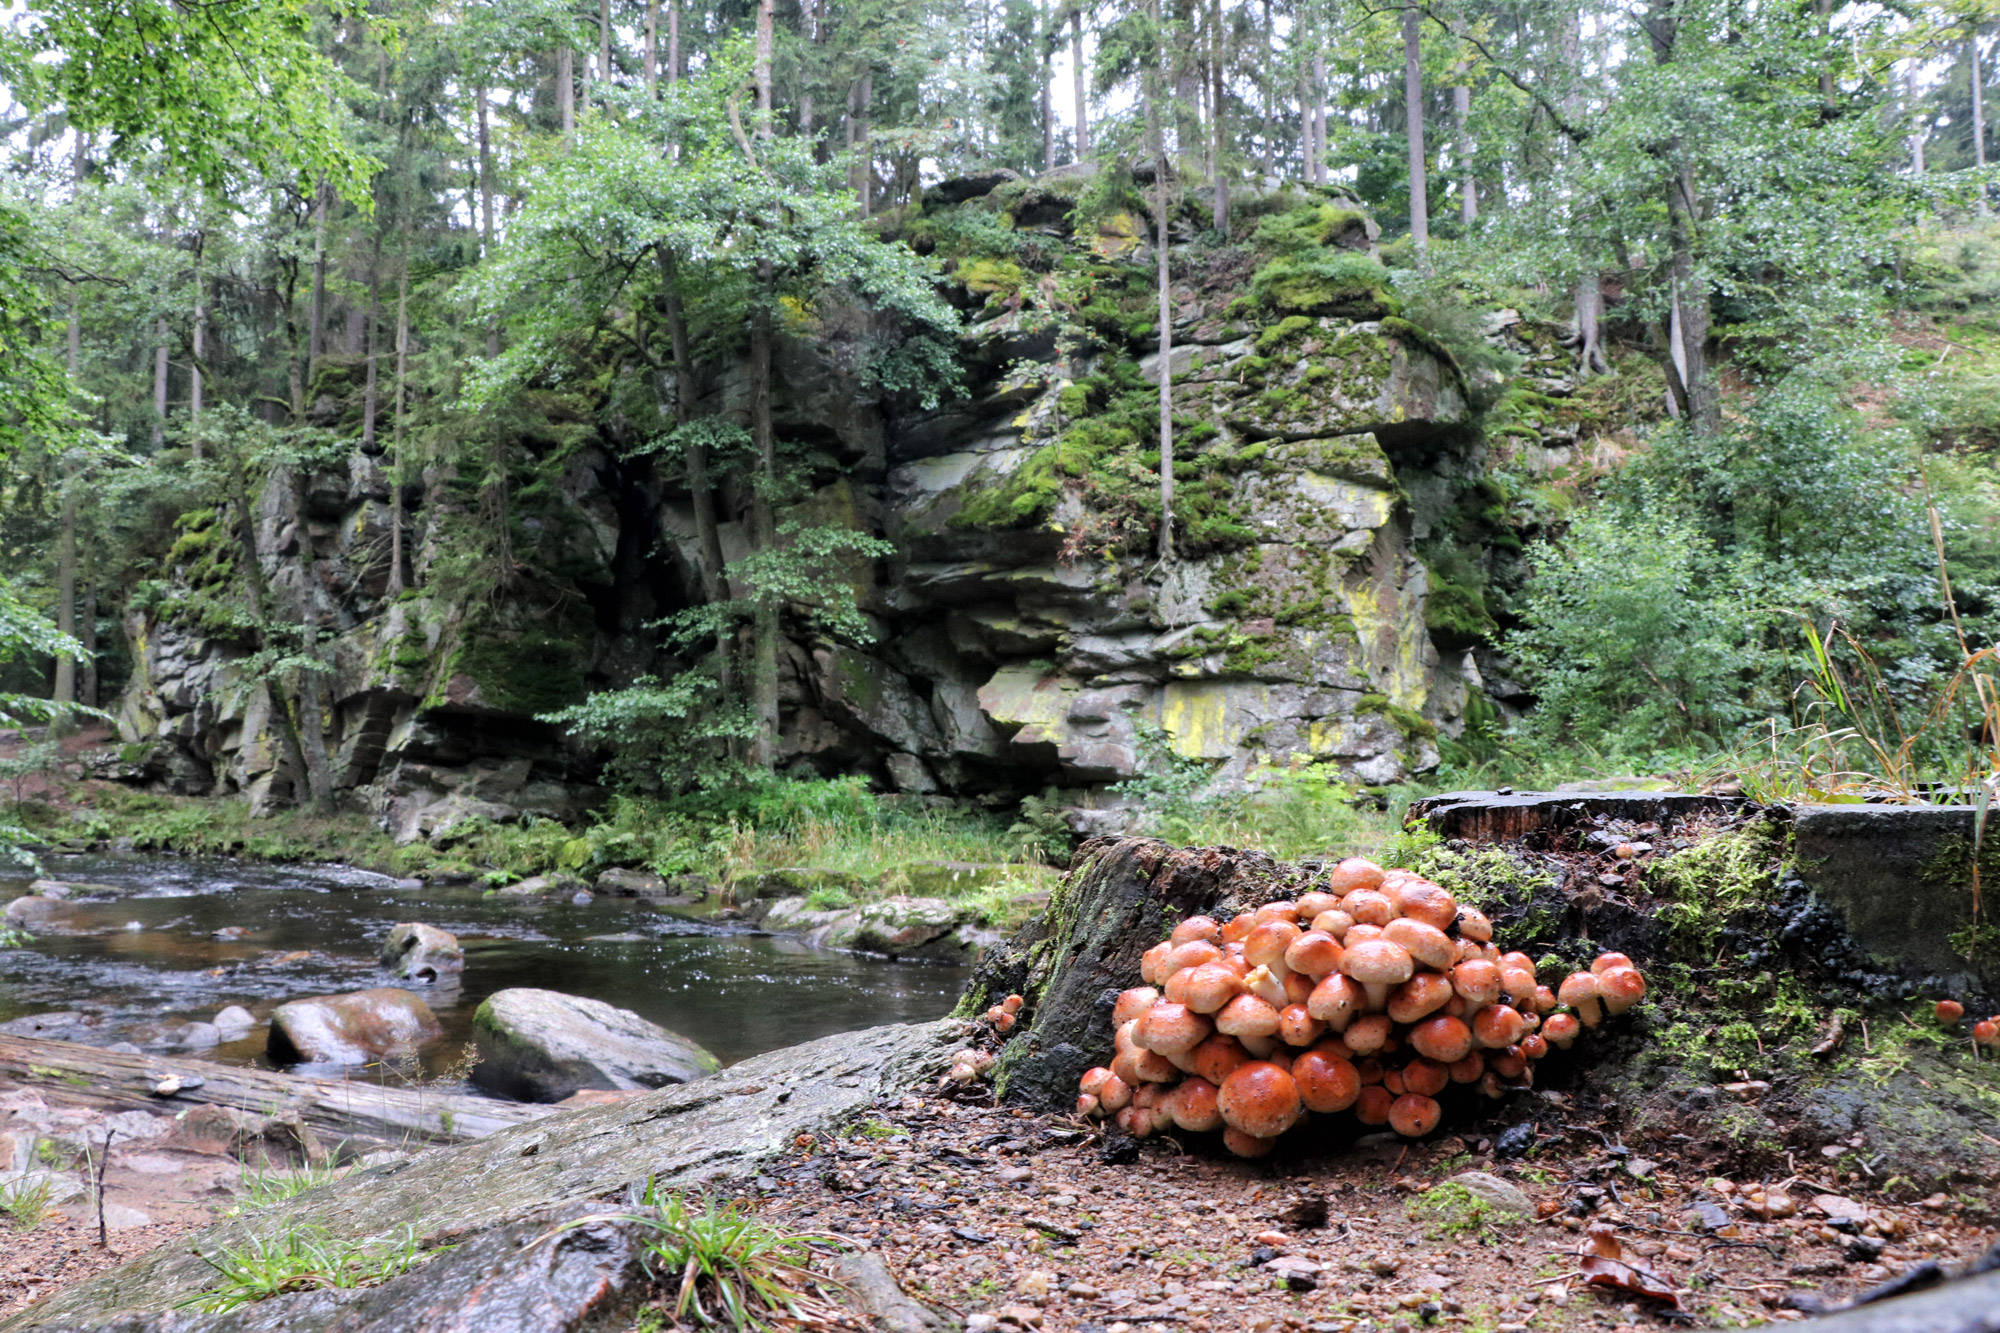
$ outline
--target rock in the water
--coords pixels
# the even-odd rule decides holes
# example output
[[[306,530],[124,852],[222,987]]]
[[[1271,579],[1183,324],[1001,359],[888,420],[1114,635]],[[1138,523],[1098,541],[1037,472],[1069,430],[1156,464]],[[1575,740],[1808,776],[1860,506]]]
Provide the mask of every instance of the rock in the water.
[[[381,951],[381,962],[402,980],[433,984],[444,976],[461,972],[465,962],[463,951],[455,935],[438,927],[423,923],[399,923],[391,929]]]
[[[653,897],[666,895],[669,886],[662,877],[644,871],[615,866],[600,873],[595,882],[597,892],[616,896],[635,897]]]
[[[229,1005],[216,1013],[211,1021],[221,1033],[224,1040],[233,1040],[257,1024],[256,1017],[246,1008],[239,1005]]]
[[[394,988],[377,988],[347,994],[290,1001],[273,1010],[268,1051],[280,1063],[358,1064],[396,1053],[404,1053],[442,1034],[442,1027],[428,1006],[410,991]]]
[[[657,1088],[690,1081],[719,1070],[720,1062],[702,1047],[633,1013],[597,1000],[532,988],[511,988],[494,993],[481,1004],[473,1020],[479,1058],[471,1077],[481,1087],[518,1100],[546,1103],[558,1102],[586,1089],[624,1090]]]
[[[31,927],[38,924],[52,923],[67,916],[74,910],[69,903],[59,898],[35,894],[14,898],[5,908],[4,919],[10,925]]]
[[[1535,1214],[1533,1204],[1519,1188],[1505,1180],[1486,1172],[1468,1171],[1453,1176],[1447,1183],[1456,1184],[1464,1188],[1490,1212],[1497,1215],[1512,1217],[1531,1217]]]

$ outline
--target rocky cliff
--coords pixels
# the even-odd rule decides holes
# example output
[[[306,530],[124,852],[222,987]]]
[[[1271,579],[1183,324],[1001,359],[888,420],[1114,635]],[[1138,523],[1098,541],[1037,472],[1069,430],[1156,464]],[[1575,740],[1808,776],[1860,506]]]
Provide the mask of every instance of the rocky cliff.
[[[1490,412],[1500,380],[1477,385],[1431,332],[1402,317],[1364,216],[1327,196],[1272,196],[1256,237],[1287,236],[1286,255],[1256,242],[1177,246],[1173,351],[1177,552],[1158,561],[1157,337],[1146,218],[1117,208],[1078,225],[1078,180],[1013,181],[1003,174],[934,191],[924,214],[895,222],[907,242],[940,258],[967,318],[968,393],[929,414],[863,400],[844,375],[830,316],[792,329],[782,353],[780,433],[812,442],[828,458],[808,510],[886,536],[897,555],[846,571],[877,634],[867,645],[795,637],[781,661],[785,762],[823,772],[864,772],[885,789],[1005,800],[1054,785],[1093,830],[1120,822],[1109,787],[1164,747],[1239,777],[1304,758],[1332,762],[1358,785],[1387,784],[1429,767],[1472,710],[1511,692],[1484,647],[1496,567],[1519,543],[1489,470]],[[505,445],[535,478],[495,520],[491,490],[438,465],[403,486],[412,591],[386,596],[392,477],[364,452],[303,482],[275,474],[260,499],[258,555],[279,591],[308,589],[334,661],[327,716],[340,787],[409,839],[469,816],[573,815],[589,797],[592,761],[534,715],[673,664],[648,627],[699,589],[690,500],[629,448],[642,434],[608,392],[541,401]],[[137,669],[119,705],[126,775],[190,792],[238,791],[266,801],[283,785],[265,691],[243,672],[243,649],[189,610],[227,560],[217,514],[186,514],[158,591],[127,618]],[[1485,328],[1539,392],[1513,399],[1552,405],[1570,391],[1555,334],[1500,313]],[[1574,455],[1577,434],[1550,412],[1500,439],[1544,471]],[[470,578],[466,535],[479,520],[506,537],[499,580]],[[743,382],[723,367],[704,384],[715,408],[741,407]],[[748,549],[740,521],[722,528],[725,557]]]

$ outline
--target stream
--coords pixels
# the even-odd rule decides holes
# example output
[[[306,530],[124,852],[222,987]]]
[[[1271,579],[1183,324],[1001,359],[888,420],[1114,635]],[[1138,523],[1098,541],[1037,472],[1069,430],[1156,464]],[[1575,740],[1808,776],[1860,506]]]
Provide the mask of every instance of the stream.
[[[377,962],[381,940],[398,921],[424,921],[457,934],[467,965],[455,984],[411,988],[433,1008],[446,1032],[418,1053],[424,1077],[462,1080],[475,1009],[499,988],[530,986],[592,997],[626,1008],[709,1048],[724,1064],[831,1033],[943,1016],[964,984],[964,970],[813,950],[789,938],[688,920],[639,899],[600,896],[586,902],[487,898],[478,886],[421,886],[346,867],[265,865],[214,859],[90,855],[43,857],[46,878],[103,887],[77,896],[60,929],[45,928],[21,948],[0,951],[0,1023],[41,1014],[74,1014],[42,1034],[102,1046],[124,1041],[152,1050],[179,1024],[212,1018],[224,1005],[241,1004],[261,1020],[249,1037],[181,1055],[268,1068],[265,1018],[283,1000],[396,984]],[[0,901],[25,893],[34,875],[0,872]]]

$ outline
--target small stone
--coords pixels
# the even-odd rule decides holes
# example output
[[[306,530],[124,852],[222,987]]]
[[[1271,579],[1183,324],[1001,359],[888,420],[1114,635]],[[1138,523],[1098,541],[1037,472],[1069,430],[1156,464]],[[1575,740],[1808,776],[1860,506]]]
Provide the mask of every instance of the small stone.
[[[1844,1257],[1851,1263],[1871,1263],[1880,1259],[1887,1243],[1878,1237],[1855,1236],[1847,1240],[1844,1250]]]
[[[1045,1299],[1054,1288],[1054,1277],[1046,1271],[1036,1270],[1020,1275],[1015,1284],[1015,1289],[1020,1295],[1032,1299]]]
[[[1000,1321],[996,1315],[982,1312],[968,1315],[965,1326],[968,1333],[986,1333],[998,1327]]]
[[[1487,1172],[1469,1171],[1452,1176],[1447,1183],[1459,1185],[1483,1204],[1488,1211],[1504,1216],[1531,1217],[1534,1213],[1534,1206],[1524,1192],[1511,1183]]]
[[[1120,1135],[1108,1135],[1104,1140],[1100,1155],[1104,1164],[1114,1166],[1130,1165],[1136,1162],[1139,1156],[1139,1146],[1138,1141],[1128,1136]]]
[[[1633,1157],[1624,1162],[1624,1172],[1635,1180],[1645,1180],[1654,1175],[1658,1168],[1658,1163],[1652,1159],[1641,1157]]]
[[[1065,1293],[1070,1299],[1087,1300],[1094,1300],[1100,1296],[1100,1290],[1095,1286],[1087,1282],[1078,1281],[1071,1284],[1065,1289]]]
[[[1025,1167],[1007,1167],[997,1173],[997,1178],[1004,1183],[1018,1183],[1028,1181],[1034,1177],[1032,1169]]]
[[[1510,1159],[1522,1156],[1532,1148],[1537,1138],[1535,1126],[1531,1123],[1524,1123],[1511,1127],[1500,1134],[1493,1144],[1493,1155],[1502,1159]]]
[[[1386,1255],[1378,1255],[1368,1260],[1368,1270],[1376,1275],[1386,1277],[1394,1275],[1400,1267],[1400,1260],[1392,1256]]]
[[[1759,1097],[1770,1090],[1771,1085],[1767,1081],[1759,1080],[1747,1080],[1722,1085],[1724,1091],[1742,1100],[1747,1100]]]

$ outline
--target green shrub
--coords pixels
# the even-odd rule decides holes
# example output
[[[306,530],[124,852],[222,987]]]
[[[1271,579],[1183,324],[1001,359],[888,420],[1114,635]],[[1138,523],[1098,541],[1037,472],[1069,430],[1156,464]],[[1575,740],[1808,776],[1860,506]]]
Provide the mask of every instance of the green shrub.
[[[1251,281],[1251,296],[1257,304],[1270,311],[1314,315],[1339,314],[1351,317],[1368,317],[1394,313],[1399,305],[1390,291],[1388,270],[1363,254],[1335,252],[1276,258],[1258,269]]]

